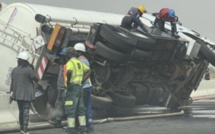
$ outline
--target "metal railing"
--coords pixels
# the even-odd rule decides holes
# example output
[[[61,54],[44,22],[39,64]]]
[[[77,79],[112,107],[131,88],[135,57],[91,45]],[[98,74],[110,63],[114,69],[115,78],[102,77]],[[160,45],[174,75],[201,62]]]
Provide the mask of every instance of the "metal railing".
[[[32,55],[33,56],[39,57],[40,56],[36,53],[35,53],[33,48],[34,46],[33,42],[34,38],[32,38],[30,34],[25,32],[24,31],[13,26],[8,24],[5,22],[1,20],[0,21],[0,43],[1,43],[8,46],[9,47],[13,48],[16,47],[18,48],[17,52],[24,51],[29,51]]]

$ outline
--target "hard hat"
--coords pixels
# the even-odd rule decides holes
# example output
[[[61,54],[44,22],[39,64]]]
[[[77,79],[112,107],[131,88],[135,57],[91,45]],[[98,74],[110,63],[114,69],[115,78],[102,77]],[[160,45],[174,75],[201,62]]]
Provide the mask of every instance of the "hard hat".
[[[86,48],[84,44],[82,43],[77,43],[78,44],[75,44],[74,48],[77,52],[78,51],[86,52]]]
[[[136,8],[142,13],[146,13],[146,10],[144,6],[141,5]]]
[[[67,48],[63,48],[63,49],[59,54],[63,56],[67,55],[66,54],[66,52]]]
[[[168,14],[169,16],[173,18],[174,16],[175,18],[175,11],[173,9],[169,9]]]
[[[26,51],[22,51],[24,52],[19,53],[17,57],[17,58],[28,61],[29,60],[29,56],[27,52]]]

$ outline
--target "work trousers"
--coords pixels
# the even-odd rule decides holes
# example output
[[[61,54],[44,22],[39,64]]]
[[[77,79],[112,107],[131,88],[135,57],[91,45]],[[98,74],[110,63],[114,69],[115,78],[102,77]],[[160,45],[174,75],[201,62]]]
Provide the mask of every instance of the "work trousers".
[[[23,132],[27,132],[28,128],[29,116],[30,107],[31,103],[30,101],[18,100],[17,101],[17,102],[19,110],[19,116],[20,130],[25,131]]]
[[[161,20],[163,19],[156,18],[155,22],[156,20],[158,25],[158,26],[160,30],[165,32],[165,21]],[[177,30],[176,25],[175,23],[171,23],[172,36],[173,34],[174,36]]]
[[[68,123],[68,132],[71,133],[71,134],[76,132],[76,128],[77,129],[81,131],[83,132],[87,130],[86,127],[86,122],[85,109],[83,97],[83,91],[82,86],[78,85],[70,85],[67,89],[66,93],[65,102],[65,113],[67,117]],[[76,125],[75,121],[77,117],[80,126],[77,128],[77,123]]]
[[[92,107],[91,94],[93,89],[91,85],[91,87],[85,88],[83,89],[84,93],[84,101],[86,109],[86,121],[87,127],[89,127],[93,125],[92,109]]]
[[[57,113],[56,115],[56,119],[57,121],[61,121],[64,113],[64,99],[65,93],[64,95],[65,90],[58,90],[58,94],[57,99],[55,103],[55,109]]]
[[[165,26],[165,21],[164,21],[161,19],[156,18],[158,22],[159,29],[162,31],[165,31],[165,27],[164,24]]]

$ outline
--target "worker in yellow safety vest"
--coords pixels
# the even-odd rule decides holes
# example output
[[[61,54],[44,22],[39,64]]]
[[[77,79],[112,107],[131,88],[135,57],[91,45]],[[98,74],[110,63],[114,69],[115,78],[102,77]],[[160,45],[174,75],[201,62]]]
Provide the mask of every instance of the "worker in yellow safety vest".
[[[90,70],[89,67],[84,64],[76,58],[77,53],[76,53],[75,49],[71,47],[72,48],[67,48],[66,55],[67,57],[71,57],[71,58],[66,64],[64,67],[64,72],[63,70],[64,76],[64,81],[65,85],[67,88],[65,99],[65,106],[64,104],[65,109],[65,113],[67,117],[68,123],[68,125],[67,134],[77,134],[79,130],[81,134],[83,134],[86,132],[87,132],[86,124],[85,109],[83,98],[83,94],[82,85],[83,82],[88,79]],[[76,118],[78,119],[79,124],[78,128],[76,122]]]

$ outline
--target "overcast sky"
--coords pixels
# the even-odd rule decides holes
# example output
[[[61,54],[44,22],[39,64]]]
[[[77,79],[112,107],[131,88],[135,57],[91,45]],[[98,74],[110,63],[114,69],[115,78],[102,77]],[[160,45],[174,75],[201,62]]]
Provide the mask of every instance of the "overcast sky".
[[[106,12],[110,12],[114,13],[125,14],[130,7],[133,6],[135,7],[139,5],[143,5],[147,8],[148,12],[158,12],[161,8],[165,7],[169,7],[170,8],[175,9],[176,13],[183,25],[198,32],[203,36],[205,36],[209,38],[214,41],[215,41],[215,14],[214,16],[215,10],[215,0],[0,0],[8,4],[16,2],[23,2],[39,4],[54,6],[65,7],[73,8],[78,9],[90,10]]]

